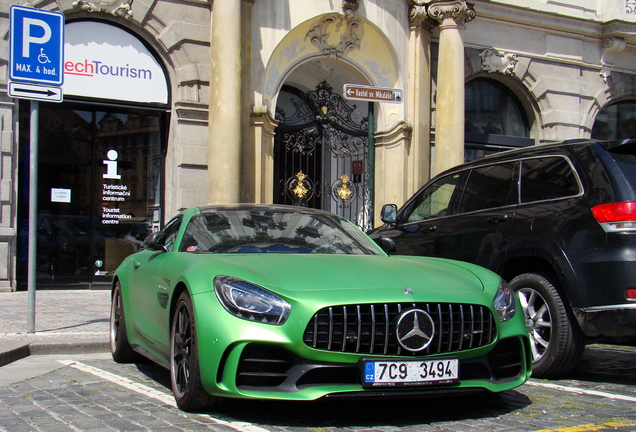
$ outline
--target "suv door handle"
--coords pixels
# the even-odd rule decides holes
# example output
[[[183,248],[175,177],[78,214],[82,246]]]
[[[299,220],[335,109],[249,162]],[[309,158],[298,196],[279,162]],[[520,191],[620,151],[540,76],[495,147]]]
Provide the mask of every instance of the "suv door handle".
[[[504,222],[509,219],[509,215],[507,214],[503,214],[501,215],[493,216],[488,218],[487,221],[490,223],[499,223]]]
[[[435,225],[430,226],[421,228],[420,232],[432,232],[436,231],[438,227]]]

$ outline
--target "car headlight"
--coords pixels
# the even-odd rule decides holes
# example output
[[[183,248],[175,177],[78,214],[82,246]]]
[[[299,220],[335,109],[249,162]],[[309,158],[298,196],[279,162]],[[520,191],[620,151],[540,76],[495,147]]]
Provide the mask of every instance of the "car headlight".
[[[227,311],[235,316],[246,320],[275,325],[282,325],[286,320],[291,310],[291,306],[288,302],[264,288],[243,280],[231,277],[223,276],[216,276],[213,281],[216,295],[220,302]]]
[[[501,322],[507,321],[513,317],[516,311],[515,308],[515,294],[514,292],[505,280],[501,279],[496,293],[493,302],[496,311]]]

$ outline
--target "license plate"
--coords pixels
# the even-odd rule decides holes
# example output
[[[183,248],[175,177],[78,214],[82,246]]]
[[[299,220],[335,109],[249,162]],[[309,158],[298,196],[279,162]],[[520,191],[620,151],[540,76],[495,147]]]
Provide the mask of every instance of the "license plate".
[[[403,386],[412,386],[446,384],[458,381],[459,377],[459,364],[458,359],[439,359],[434,360],[392,361],[382,361],[376,360],[364,362],[364,367],[363,386],[368,387]]]

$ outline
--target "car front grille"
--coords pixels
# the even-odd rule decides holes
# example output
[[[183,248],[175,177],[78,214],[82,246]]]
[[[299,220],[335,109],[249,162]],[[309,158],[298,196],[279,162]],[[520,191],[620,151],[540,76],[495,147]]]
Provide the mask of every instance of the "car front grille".
[[[445,303],[387,303],[383,304],[360,304],[325,307],[315,314],[305,329],[303,340],[307,346],[321,350],[374,355],[428,355],[449,353],[481,347],[492,343],[496,336],[496,326],[490,309],[480,305]],[[430,315],[435,325],[432,341],[428,347],[416,352],[407,351],[400,346],[395,335],[395,322],[401,313],[410,309],[421,309]]]

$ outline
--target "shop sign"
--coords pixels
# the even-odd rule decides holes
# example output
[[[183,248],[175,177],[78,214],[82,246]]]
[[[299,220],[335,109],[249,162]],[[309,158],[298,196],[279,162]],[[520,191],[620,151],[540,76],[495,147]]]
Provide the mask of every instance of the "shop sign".
[[[82,21],[65,24],[64,94],[84,97],[135,102],[168,104],[168,90],[166,77],[159,63],[142,42],[130,33],[118,27],[96,21]]]
[[[71,201],[71,189],[53,188],[51,190],[51,202],[68,203],[72,202]]]

